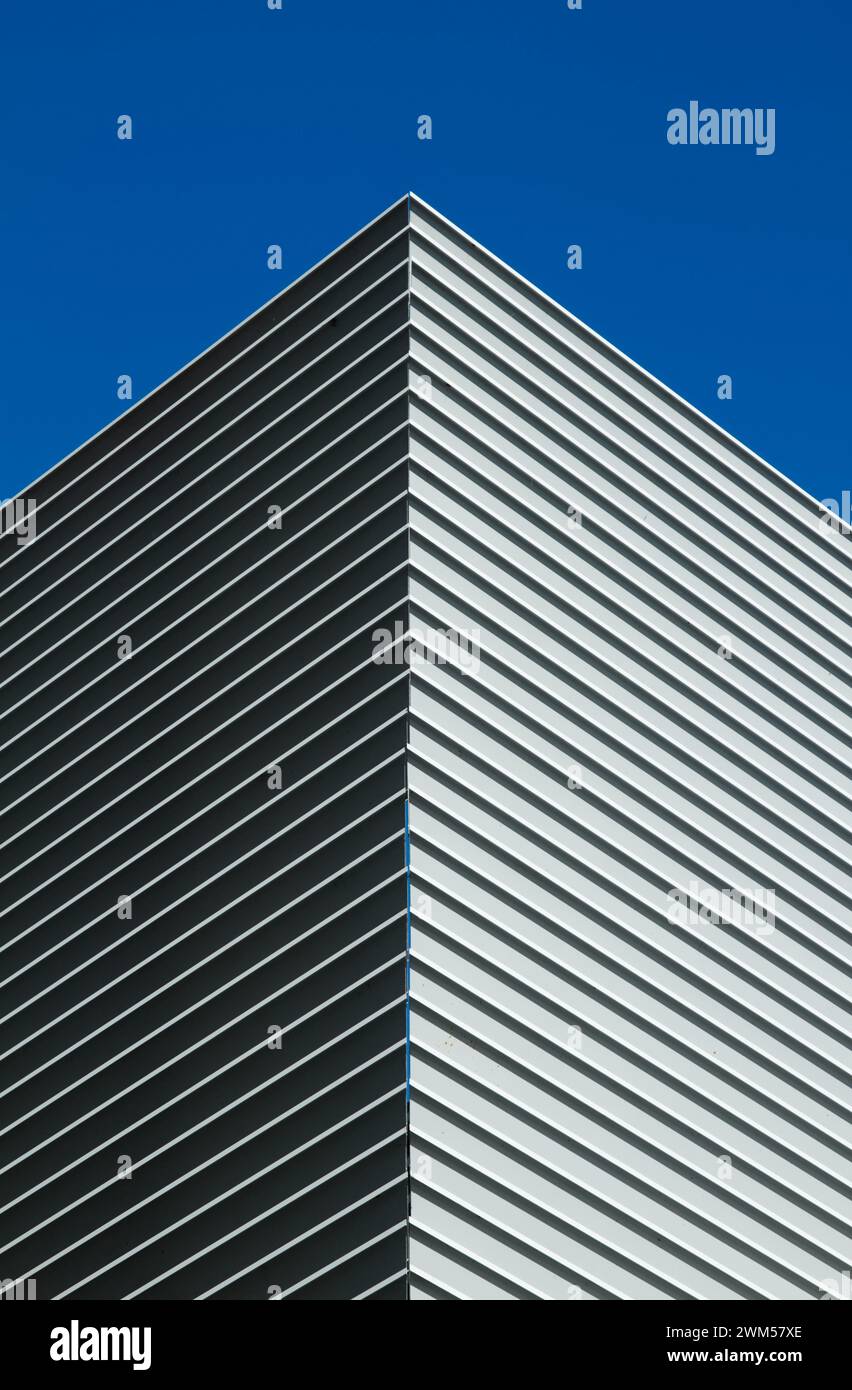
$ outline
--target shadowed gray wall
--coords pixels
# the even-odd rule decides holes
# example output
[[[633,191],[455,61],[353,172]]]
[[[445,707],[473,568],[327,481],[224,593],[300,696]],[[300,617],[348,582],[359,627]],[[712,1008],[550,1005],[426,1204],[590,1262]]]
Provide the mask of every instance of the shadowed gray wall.
[[[36,1277],[39,1298],[404,1298],[407,1212],[405,1074],[405,674],[371,661],[375,623],[404,620],[407,603],[407,209],[403,202],[27,491],[38,500],[36,541],[2,551],[4,641],[0,866],[4,884],[0,978],[2,1097],[0,1101],[0,1274]],[[133,638],[131,659],[116,659],[120,635]],[[118,917],[119,896],[130,898],[132,916]],[[132,1160],[131,1179],[118,1177],[121,1158]]]

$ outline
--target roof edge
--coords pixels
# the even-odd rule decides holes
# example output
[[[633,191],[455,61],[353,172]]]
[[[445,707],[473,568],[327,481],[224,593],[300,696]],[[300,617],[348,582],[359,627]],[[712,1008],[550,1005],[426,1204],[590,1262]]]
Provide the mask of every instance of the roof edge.
[[[462,237],[481,254],[497,264],[528,291],[575,326],[579,326],[595,342],[615,355],[700,424],[727,446],[733,446],[748,456],[748,461],[766,470],[809,504],[822,508],[823,503],[780,469],[718,423],[593,328],[483,244],[419,196],[410,193],[409,216],[411,211],[411,203],[418,204],[439,221]]]
[[[36,475],[10,498],[4,500],[12,502],[17,498],[25,497],[28,490],[68,462],[81,450],[93,444],[120,420],[128,419],[137,410],[147,403],[164,387],[177,380],[183,372],[197,363],[209,352],[217,348],[267,310],[271,304],[288,293],[396,209],[405,202],[409,217],[412,194],[406,193],[389,205],[325,255],[305,269],[302,273],[215,340],[207,344],[202,350],[157,384],[130,407],[112,418],[93,434],[76,444],[72,450],[51,466]]]

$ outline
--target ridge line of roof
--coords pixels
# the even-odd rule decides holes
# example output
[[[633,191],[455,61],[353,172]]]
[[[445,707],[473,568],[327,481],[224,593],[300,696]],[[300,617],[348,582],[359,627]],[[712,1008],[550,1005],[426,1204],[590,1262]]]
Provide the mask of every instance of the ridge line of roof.
[[[80,451],[94,443],[120,420],[126,419],[165,387],[269,308],[275,301],[288,293],[402,204],[406,204],[409,227],[413,209],[418,205],[464,240],[572,326],[580,328],[591,339],[619,359],[724,445],[742,451],[750,462],[769,473],[771,481],[778,480],[810,506],[822,507],[822,503],[792,478],[680,394],[478,240],[410,189],[394,201],[334,248],[308,267],[297,277],[156,385],[127,410],[115,416],[56,462],[33,478],[7,501],[25,496],[28,490],[68,462]]]

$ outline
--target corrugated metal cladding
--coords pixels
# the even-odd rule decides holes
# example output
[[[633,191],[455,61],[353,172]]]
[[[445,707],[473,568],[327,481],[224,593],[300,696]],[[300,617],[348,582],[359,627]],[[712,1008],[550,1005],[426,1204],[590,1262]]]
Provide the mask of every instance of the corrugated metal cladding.
[[[24,547],[2,541],[0,903],[0,1277],[35,1278],[40,1299],[397,1299],[406,1298],[406,1066],[405,667],[372,661],[374,629],[404,621],[407,609],[408,213],[406,199],[28,490],[37,500],[37,539]]]
[[[852,1260],[849,994],[852,876],[850,545],[817,526],[817,504],[416,199],[412,201],[411,622],[449,661],[420,660],[413,669],[410,722],[411,940],[411,1297],[419,1299],[810,1300],[840,1294]],[[745,892],[748,914],[724,890]]]
[[[852,959],[850,547],[820,528],[812,501],[419,201],[406,198],[27,491],[38,502],[36,541],[2,540],[0,843],[0,1278],[36,1280],[40,1299],[812,1299],[830,1295],[852,1265],[848,981]],[[406,1030],[406,785],[410,820],[410,989]],[[399,637],[410,625],[424,645],[409,669]]]

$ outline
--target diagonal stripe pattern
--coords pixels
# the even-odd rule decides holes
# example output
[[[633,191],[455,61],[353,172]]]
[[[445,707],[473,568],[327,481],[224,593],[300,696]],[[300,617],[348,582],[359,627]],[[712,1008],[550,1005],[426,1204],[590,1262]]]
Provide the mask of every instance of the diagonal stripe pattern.
[[[411,201],[411,625],[425,647],[412,672],[409,760],[411,859],[411,1297],[417,1299],[814,1300],[840,1281],[852,1254],[852,1156],[849,983],[852,960],[850,595],[850,556],[818,525],[816,504],[415,198]],[[763,888],[774,894],[772,918],[688,917],[691,895]],[[470,635],[442,661],[441,633]]]
[[[40,1299],[397,1299],[406,1297],[406,671],[373,660],[374,629],[404,621],[407,610],[407,206],[398,205],[36,484],[38,540],[0,555],[4,650],[0,783],[0,1170],[0,1266],[35,1279]]]
[[[35,484],[37,540],[0,539],[0,1132],[0,1276],[36,1280],[39,1298],[145,1300],[810,1300],[828,1296],[852,1264],[852,1111],[849,982],[852,973],[851,550],[821,523],[818,504],[414,196],[406,197]]]

